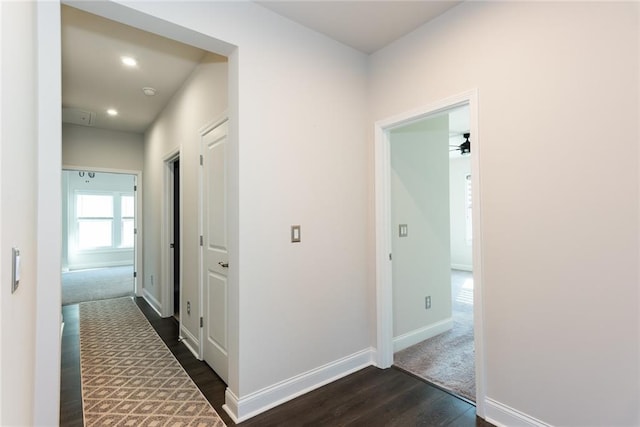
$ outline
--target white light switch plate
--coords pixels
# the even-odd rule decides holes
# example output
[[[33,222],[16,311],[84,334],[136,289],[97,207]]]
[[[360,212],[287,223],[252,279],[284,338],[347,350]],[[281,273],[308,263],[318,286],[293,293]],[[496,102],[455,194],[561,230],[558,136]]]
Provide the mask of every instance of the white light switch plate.
[[[16,248],[12,248],[12,271],[11,292],[13,293],[16,291],[19,285],[21,268],[20,267],[20,251]]]
[[[301,225],[292,225],[291,228],[291,242],[295,243],[301,241],[300,226]]]

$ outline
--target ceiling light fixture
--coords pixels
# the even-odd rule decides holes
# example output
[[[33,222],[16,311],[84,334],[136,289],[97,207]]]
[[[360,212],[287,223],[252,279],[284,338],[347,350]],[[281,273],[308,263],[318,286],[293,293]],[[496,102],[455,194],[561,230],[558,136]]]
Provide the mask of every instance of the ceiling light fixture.
[[[137,62],[135,58],[128,56],[122,56],[121,59],[122,63],[125,65],[129,67],[133,67],[137,66]]]
[[[112,108],[107,110],[107,114],[111,116],[116,116],[118,115],[118,111]]]
[[[156,93],[156,89],[151,87],[143,87],[142,89],[143,93],[147,96],[154,96]]]
[[[462,144],[458,145],[450,145],[450,152],[455,151],[460,151],[461,156],[462,155],[469,154],[471,153],[471,144],[469,140],[469,139],[471,135],[470,133],[464,133],[463,136],[465,140]]]

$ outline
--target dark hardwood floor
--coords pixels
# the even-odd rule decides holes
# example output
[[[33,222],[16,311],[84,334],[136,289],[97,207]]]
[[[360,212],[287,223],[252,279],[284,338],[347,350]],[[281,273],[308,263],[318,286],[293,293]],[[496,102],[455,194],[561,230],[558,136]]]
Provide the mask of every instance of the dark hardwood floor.
[[[472,426],[492,426],[476,416],[474,406],[396,368],[381,370],[374,367],[369,367],[304,395],[244,422],[242,426],[441,426],[461,427]],[[174,318],[162,318],[141,298],[136,298],[137,304],[168,347],[228,426],[236,425],[222,408],[226,385],[204,362],[198,361],[184,345],[177,342],[178,324]],[[78,305],[63,306],[63,314],[65,324],[62,341],[62,366],[60,422],[61,426],[83,426],[80,378]]]

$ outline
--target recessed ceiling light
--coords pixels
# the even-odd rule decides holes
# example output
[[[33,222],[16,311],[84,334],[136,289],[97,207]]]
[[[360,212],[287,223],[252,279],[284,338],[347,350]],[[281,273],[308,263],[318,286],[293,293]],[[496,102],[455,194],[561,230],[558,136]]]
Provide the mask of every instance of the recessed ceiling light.
[[[118,111],[114,109],[108,109],[107,112],[108,115],[112,116],[116,116],[118,115]]]
[[[137,62],[135,58],[128,56],[122,56],[121,59],[122,63],[127,66],[130,67],[135,67],[137,64]]]

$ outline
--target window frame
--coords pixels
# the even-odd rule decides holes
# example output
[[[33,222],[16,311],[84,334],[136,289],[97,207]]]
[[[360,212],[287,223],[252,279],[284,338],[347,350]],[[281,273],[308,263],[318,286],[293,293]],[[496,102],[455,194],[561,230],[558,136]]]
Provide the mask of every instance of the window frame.
[[[99,253],[128,251],[133,250],[135,245],[135,195],[134,191],[115,191],[93,190],[75,190],[73,194],[72,209],[73,213],[70,226],[72,227],[74,234],[74,242],[77,254]],[[98,247],[84,248],[80,248],[80,220],[89,221],[111,220],[111,245]],[[84,195],[107,196],[111,196],[112,200],[112,217],[82,217],[78,216],[78,197]],[[133,221],[133,226],[134,234],[131,240],[132,244],[129,246],[122,246],[123,237],[122,228],[125,219]],[[123,216],[122,207],[122,199],[125,197],[132,197],[133,209],[133,216]]]

